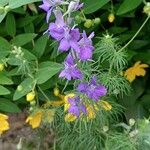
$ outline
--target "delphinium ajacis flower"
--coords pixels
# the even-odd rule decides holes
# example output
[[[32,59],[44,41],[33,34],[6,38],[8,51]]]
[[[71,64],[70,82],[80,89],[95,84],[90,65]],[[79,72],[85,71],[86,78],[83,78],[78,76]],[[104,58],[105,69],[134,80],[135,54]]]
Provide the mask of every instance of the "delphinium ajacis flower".
[[[98,101],[100,98],[101,97],[106,95],[107,91],[107,89],[102,85],[98,84],[95,75],[90,81],[89,83],[87,82],[80,83],[77,88],[78,91],[87,95],[88,97],[89,98],[95,101]]]
[[[64,63],[65,65],[65,66],[64,70],[62,70],[59,76],[60,77],[66,78],[67,80],[76,79],[82,79],[83,76],[81,72],[77,67],[77,66],[74,62],[74,60],[71,54],[69,54],[66,59]]]
[[[48,22],[52,12],[53,11],[55,10],[57,6],[62,5],[69,4],[66,2],[63,1],[65,0],[43,0],[43,4],[39,6],[40,8],[47,12],[47,14],[46,18],[47,22]]]

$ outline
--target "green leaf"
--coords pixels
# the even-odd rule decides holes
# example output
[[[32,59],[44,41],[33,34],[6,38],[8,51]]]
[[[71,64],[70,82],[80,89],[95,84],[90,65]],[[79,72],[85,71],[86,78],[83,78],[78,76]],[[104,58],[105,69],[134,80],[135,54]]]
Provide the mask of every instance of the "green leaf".
[[[0,59],[2,59],[6,57],[9,53],[10,52],[11,46],[7,40],[1,37],[0,38]]]
[[[150,52],[138,52],[136,56],[134,56],[134,59],[144,61],[142,62],[146,63],[150,64]]]
[[[0,5],[2,6],[6,5],[9,1],[10,0],[0,0]]]
[[[13,100],[17,100],[24,96],[31,91],[33,87],[35,82],[34,81],[33,79],[29,78],[28,78],[24,80],[19,86],[20,89],[17,88],[14,94],[13,99]]]
[[[26,34],[22,34],[18,35],[12,39],[11,43],[17,46],[22,46],[26,44],[35,38],[37,35],[33,33],[24,33]]]
[[[122,4],[120,6],[117,12],[117,15],[122,15],[133,10],[139,6],[142,2],[142,0],[124,0]]]
[[[5,12],[4,14],[0,15],[0,24],[4,18],[5,18],[6,14]]]
[[[17,8],[24,5],[31,3],[38,2],[42,0],[9,0],[9,5],[11,9]]]
[[[15,36],[16,32],[16,24],[14,16],[12,13],[9,13],[6,18],[6,28],[8,35],[9,35],[13,37]]]
[[[40,64],[39,69],[36,74],[37,84],[41,84],[44,83],[49,79],[56,74],[61,70],[63,66],[60,64],[53,62],[44,62]]]
[[[150,94],[146,94],[142,96],[140,100],[141,100],[141,102],[146,109],[149,109],[150,107]]]
[[[84,5],[84,12],[85,14],[89,14],[94,12],[101,8],[111,0],[85,0]]]
[[[8,100],[4,99],[0,99],[0,110],[6,112],[13,113],[17,113],[21,112],[20,108],[18,106],[12,102]]]
[[[0,95],[6,95],[10,94],[10,91],[6,88],[0,85]]]
[[[39,58],[42,56],[45,50],[47,44],[48,38],[48,37],[49,36],[45,35],[41,37],[36,41],[34,49],[33,48],[33,53]]]
[[[9,78],[6,76],[7,75],[2,72],[0,72],[0,84],[7,85],[9,85],[13,84],[13,81]]]

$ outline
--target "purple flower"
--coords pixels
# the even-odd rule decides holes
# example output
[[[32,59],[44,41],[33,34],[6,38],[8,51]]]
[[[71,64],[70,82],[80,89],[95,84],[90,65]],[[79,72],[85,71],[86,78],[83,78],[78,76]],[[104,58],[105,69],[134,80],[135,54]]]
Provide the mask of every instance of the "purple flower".
[[[92,55],[94,48],[92,45],[92,40],[91,40],[94,36],[94,32],[91,33],[89,37],[87,37],[85,30],[82,35],[82,39],[78,42],[79,46],[79,53],[78,54],[80,59],[84,61],[92,58]]]
[[[80,40],[80,34],[79,29],[72,29],[66,28],[64,34],[64,38],[61,39],[60,44],[58,49],[61,51],[67,51],[71,48],[72,48],[77,51],[79,50],[78,43],[79,38]]]
[[[80,70],[78,69],[76,64],[74,64],[74,61],[72,56],[70,55],[72,54],[69,54],[66,59],[64,63],[65,65],[65,69],[61,71],[60,75],[58,76],[61,77],[68,79],[66,80],[77,79],[82,79],[83,77],[83,76]]]
[[[65,2],[62,1],[64,0],[43,0],[43,4],[39,6],[40,8],[47,12],[47,14],[46,19],[48,23],[50,17],[53,10],[56,6],[61,5],[68,4]]]
[[[47,31],[50,35],[52,37],[58,41],[59,41],[64,37],[66,25],[63,18],[61,11],[55,11],[56,20],[55,23],[50,23],[49,26],[48,31]]]
[[[98,101],[101,96],[105,96],[107,92],[107,90],[103,85],[97,84],[96,77],[93,77],[90,82],[91,83],[80,83],[77,88],[78,91],[83,93],[87,95],[90,99],[92,99],[96,101]]]
[[[81,113],[86,114],[87,112],[86,113],[86,109],[85,105],[84,105],[79,97],[74,97],[76,98],[69,98],[68,101],[70,104],[70,108],[69,106],[68,112],[78,117],[79,117]]]
[[[68,14],[71,15],[69,14],[83,7],[83,3],[80,4],[80,0],[73,0],[75,1],[71,1],[69,4],[68,9],[66,13],[64,15]]]
[[[78,42],[80,38],[80,34],[79,29],[70,29],[66,24],[64,21],[62,14],[60,11],[56,11],[55,13],[56,19],[55,23],[51,23],[50,22],[48,31],[50,35],[50,36],[57,40],[58,41],[60,41],[60,44],[58,49],[63,52],[63,51],[67,51],[71,48],[76,49],[74,50],[79,51]]]

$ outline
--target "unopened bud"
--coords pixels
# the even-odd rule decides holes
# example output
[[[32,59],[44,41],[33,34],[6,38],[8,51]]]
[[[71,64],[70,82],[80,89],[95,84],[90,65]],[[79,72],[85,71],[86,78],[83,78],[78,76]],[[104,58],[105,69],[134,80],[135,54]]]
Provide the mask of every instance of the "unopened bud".
[[[4,64],[0,63],[0,71],[3,71],[4,69]]]
[[[100,25],[101,19],[99,18],[95,18],[94,20],[94,24],[98,25],[99,23]]]
[[[16,150],[21,150],[22,148],[22,138],[20,138],[19,143],[18,143],[16,148],[18,149]]]
[[[31,101],[30,104],[31,106],[35,106],[36,102],[35,100],[33,101]]]
[[[109,128],[108,126],[103,126],[103,131],[106,132],[110,129]]]
[[[5,11],[7,13],[11,10],[10,6],[7,5],[7,7],[6,5],[4,9]]]
[[[108,17],[108,21],[111,23],[113,23],[115,19],[115,17],[113,13],[110,13]]]
[[[143,9],[144,13],[148,15],[150,15],[150,2],[147,2]]]
[[[130,126],[134,126],[135,124],[135,119],[131,118],[130,120],[129,118],[129,124]]]
[[[5,11],[4,7],[0,6],[0,15],[2,15],[6,12]]]
[[[88,28],[92,27],[93,23],[91,19],[87,19],[84,24],[84,27]]]
[[[20,84],[17,88],[18,91],[22,91],[23,89],[23,88]]]
[[[61,93],[60,92],[58,88],[56,88],[58,87],[54,88],[54,95],[57,96]]]

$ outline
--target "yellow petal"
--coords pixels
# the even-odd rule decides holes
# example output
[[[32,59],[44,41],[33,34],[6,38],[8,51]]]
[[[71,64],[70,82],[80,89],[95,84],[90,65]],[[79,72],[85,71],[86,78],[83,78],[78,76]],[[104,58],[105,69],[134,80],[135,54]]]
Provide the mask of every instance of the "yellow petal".
[[[146,64],[142,64],[141,63],[140,68],[148,68],[150,66]]]
[[[96,116],[95,110],[94,110],[93,106],[89,106],[91,105],[87,106],[87,118],[90,119],[94,119]]]
[[[141,61],[137,61],[134,65],[133,67],[136,68],[134,67],[140,66],[138,65],[142,62]]]
[[[69,101],[68,103],[68,98],[74,98],[75,96],[76,95],[72,93],[67,95],[64,97],[65,106],[64,104],[64,111],[67,111],[69,109],[70,105]]]
[[[102,104],[102,106],[106,111],[110,111],[112,108],[111,103],[110,105],[107,101],[101,100]]]
[[[77,117],[69,113],[65,115],[65,121],[67,122],[71,122],[76,120],[77,118]]]
[[[10,128],[9,125],[8,121],[4,120],[1,120],[0,123],[0,135],[4,132],[8,130]]]
[[[1,113],[0,114],[0,120],[4,120],[8,119],[8,116]]]
[[[51,101],[50,104],[52,106],[60,106],[64,105],[64,101],[59,101],[61,100],[57,101]]]
[[[29,123],[32,127],[33,129],[39,127],[41,122],[43,112],[42,114],[42,112],[38,112],[33,115],[28,117],[26,121],[26,123]]]
[[[146,72],[144,69],[140,69],[140,68],[136,70],[136,75],[139,76],[145,76]]]

